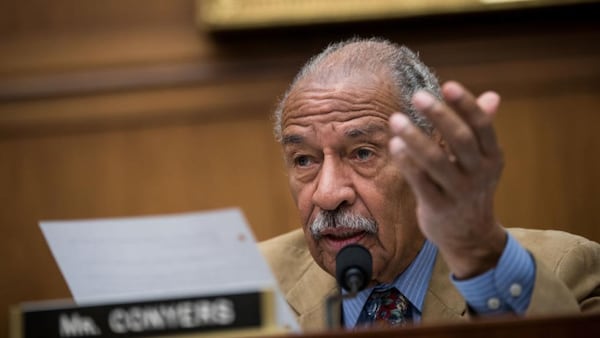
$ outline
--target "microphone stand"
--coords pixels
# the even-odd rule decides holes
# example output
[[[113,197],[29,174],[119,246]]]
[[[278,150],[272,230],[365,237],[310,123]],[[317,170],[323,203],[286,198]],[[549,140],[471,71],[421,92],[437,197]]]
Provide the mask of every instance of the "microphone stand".
[[[354,298],[363,286],[364,280],[364,274],[359,268],[352,267],[347,270],[345,274],[345,280],[350,292],[345,295],[339,292],[326,298],[326,327],[330,330],[336,330],[340,328],[341,324],[341,320],[342,308],[341,303],[343,299]]]
[[[371,278],[372,272],[372,258],[370,252],[364,247],[358,244],[351,244],[342,248],[336,256],[336,280],[341,289],[337,294],[327,297],[326,302],[326,325],[328,329],[333,330],[340,328],[342,313],[342,308],[341,303],[343,299],[355,297],[358,292],[367,286]],[[350,292],[346,295],[342,295],[341,288]]]
[[[336,294],[327,297],[326,302],[326,328],[329,330],[336,330],[340,328],[341,324],[341,316],[342,310],[341,303],[344,297],[340,292]]]
[[[326,302],[326,328],[329,330],[335,330],[340,329],[341,325],[342,306],[341,305],[342,300],[355,297],[357,293],[349,293],[343,296],[340,291],[339,293],[327,297]]]

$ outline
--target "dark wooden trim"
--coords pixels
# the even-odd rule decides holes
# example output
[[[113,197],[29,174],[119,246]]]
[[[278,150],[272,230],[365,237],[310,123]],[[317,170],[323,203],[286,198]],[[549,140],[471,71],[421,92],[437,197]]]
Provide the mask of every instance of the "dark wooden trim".
[[[197,62],[161,64],[127,67],[115,67],[46,74],[13,78],[0,79],[0,104],[6,102],[74,96],[129,91],[133,91],[182,86],[211,85],[232,81],[247,80],[255,78],[263,79],[291,76],[290,68],[294,70],[299,61],[292,59],[267,59],[242,62],[212,63],[205,63]]]
[[[62,97],[34,100],[6,102],[0,105],[0,139],[6,137],[19,137],[33,134],[60,133],[78,131],[100,130],[110,128],[137,127],[150,125],[189,122],[196,120],[221,119],[259,114],[263,117],[271,114],[275,106],[277,96],[283,93],[289,79],[275,79],[255,81],[249,80],[216,84],[115,92],[81,96]]]

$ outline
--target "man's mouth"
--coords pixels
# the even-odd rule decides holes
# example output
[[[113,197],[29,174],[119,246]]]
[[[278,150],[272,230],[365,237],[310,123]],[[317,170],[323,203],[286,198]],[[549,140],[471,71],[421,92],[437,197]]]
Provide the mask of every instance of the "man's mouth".
[[[325,229],[318,234],[321,236],[321,241],[324,241],[327,246],[336,251],[339,250],[345,246],[359,242],[363,238],[369,233],[363,230],[340,227],[336,227],[334,228],[329,228]]]

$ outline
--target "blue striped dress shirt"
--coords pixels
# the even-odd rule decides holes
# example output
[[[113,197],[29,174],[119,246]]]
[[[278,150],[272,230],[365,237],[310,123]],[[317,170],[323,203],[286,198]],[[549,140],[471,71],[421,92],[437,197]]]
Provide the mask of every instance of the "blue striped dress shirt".
[[[532,293],[535,275],[535,267],[533,259],[530,254],[508,233],[508,240],[497,266],[483,274],[467,280],[458,281],[451,275],[451,280],[466,300],[472,310],[480,314],[487,314],[513,312],[520,314],[524,313],[528,306]],[[381,284],[358,293],[356,297],[344,300],[342,304],[344,322],[345,328],[354,328],[361,311],[371,292],[375,289],[382,290],[395,287],[410,301],[413,306],[412,318],[416,322],[420,321],[425,296],[432,274],[438,249],[430,241],[425,241],[423,247],[408,268],[391,284]]]

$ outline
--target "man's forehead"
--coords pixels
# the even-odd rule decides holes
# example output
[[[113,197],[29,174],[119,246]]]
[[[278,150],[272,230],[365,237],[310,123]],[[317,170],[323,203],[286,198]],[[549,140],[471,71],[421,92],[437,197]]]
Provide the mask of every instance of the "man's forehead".
[[[286,145],[306,143],[307,139],[320,136],[325,133],[350,140],[374,137],[379,136],[388,136],[389,130],[387,120],[370,116],[361,116],[359,118],[343,122],[337,122],[323,123],[315,122],[314,124],[294,125],[290,126],[284,130],[282,137],[282,144]]]
[[[289,94],[282,111],[282,128],[289,124],[297,124],[299,119],[310,118],[321,120],[326,120],[332,117],[340,121],[354,119],[363,115],[372,115],[376,117],[387,119],[391,114],[400,110],[400,106],[392,87],[384,81],[366,81],[362,83],[354,81],[345,81],[327,85],[316,82],[303,82],[296,86]],[[335,113],[347,114],[347,116],[341,115]]]

